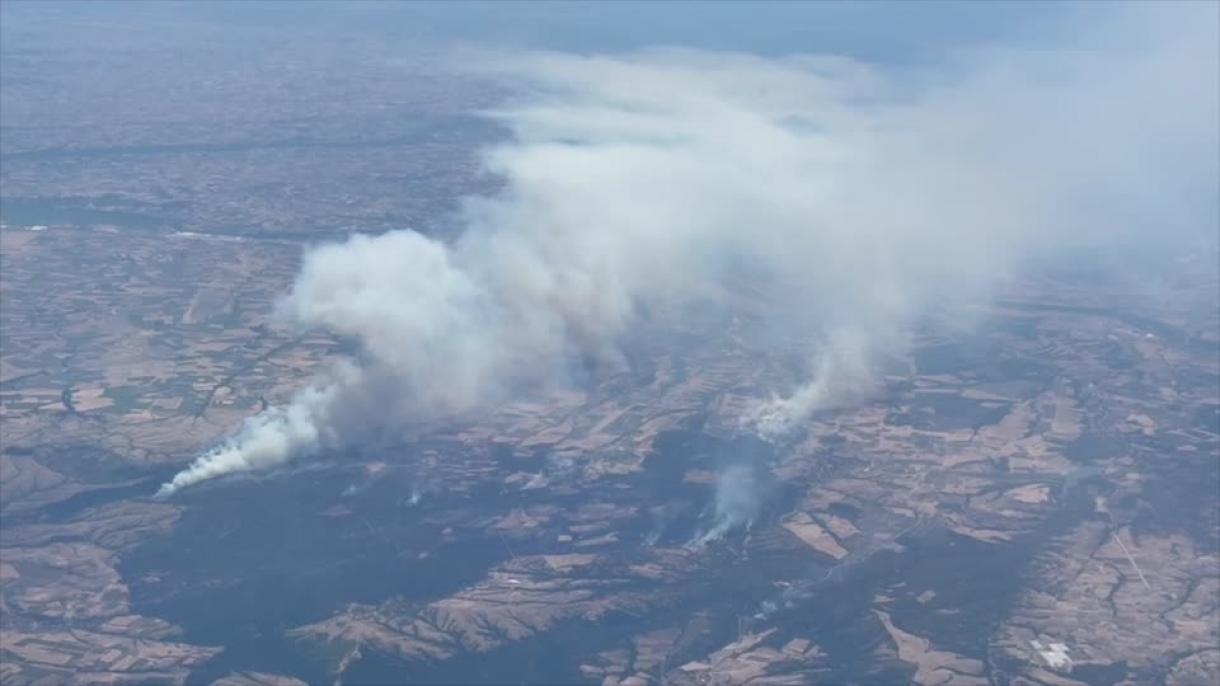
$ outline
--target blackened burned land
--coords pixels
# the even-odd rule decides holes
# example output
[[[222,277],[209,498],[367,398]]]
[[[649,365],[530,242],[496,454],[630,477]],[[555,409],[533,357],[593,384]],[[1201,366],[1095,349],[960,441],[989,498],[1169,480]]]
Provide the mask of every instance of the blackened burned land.
[[[680,356],[662,331],[642,330],[625,370],[588,369],[580,389],[505,405],[486,417],[302,463],[290,471],[219,480],[164,502],[148,498],[168,469],[254,411],[291,393],[339,343],[272,333],[257,318],[296,269],[294,251],[279,243],[52,229],[4,232],[5,337],[2,567],[5,682],[57,680],[78,672],[195,683],[432,682],[745,683],[764,676],[775,683],[841,682],[1004,683],[1032,680],[1201,682],[1215,675],[1218,460],[1216,325],[1195,305],[1208,295],[1185,285],[1159,303],[1059,280],[1030,280],[984,313],[971,333],[929,322],[918,334],[909,366],[893,368],[872,401],[819,415],[787,442],[772,445],[742,433],[740,418],[761,389],[781,387],[793,361],[751,346],[751,318],[709,320],[684,333]],[[752,503],[722,537],[700,542],[716,526],[722,479],[748,473]]]

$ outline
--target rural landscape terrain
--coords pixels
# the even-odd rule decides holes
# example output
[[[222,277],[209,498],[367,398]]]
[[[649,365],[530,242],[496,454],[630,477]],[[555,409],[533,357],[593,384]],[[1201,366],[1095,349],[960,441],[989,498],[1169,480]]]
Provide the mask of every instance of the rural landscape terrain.
[[[784,437],[761,437],[742,422],[752,402],[794,385],[807,351],[767,330],[765,297],[749,283],[737,283],[724,306],[650,312],[612,364],[590,360],[580,380],[269,470],[236,474],[157,498],[158,486],[257,412],[286,403],[337,355],[353,354],[352,339],[286,324],[279,309],[309,245],[409,226],[444,237],[464,197],[496,191],[499,181],[480,166],[479,150],[509,134],[479,112],[496,102],[498,88],[477,75],[451,73],[434,53],[319,34],[308,52],[270,26],[196,30],[187,44],[161,37],[158,23],[127,25],[88,15],[56,23],[5,21],[0,56],[0,683],[14,685],[167,683],[224,686],[428,683],[584,683],[604,686],[865,684],[974,685],[1208,684],[1220,681],[1220,321],[1214,253],[1182,250],[1155,276],[1102,274],[1076,262],[1023,271],[966,312],[933,308],[911,324],[907,349],[882,361],[878,385],[860,402],[819,412]],[[728,475],[764,496],[734,514],[746,524],[712,538]],[[112,83],[134,64],[144,76]]]
[[[608,370],[584,391],[505,405],[487,417],[292,470],[206,486],[167,503],[150,497],[168,470],[266,403],[280,400],[341,342],[265,329],[275,295],[287,287],[299,252],[277,239],[134,233],[108,226],[58,225],[41,230],[9,225],[3,233],[3,594],[6,683],[220,679],[220,683],[377,682],[403,673],[459,682],[553,669],[589,683],[779,683],[911,680],[921,684],[1201,682],[1217,675],[1217,472],[1216,321],[1207,319],[1205,292],[1168,291],[1158,303],[1056,279],[1021,284],[980,316],[988,333],[928,326],[906,367],[895,366],[874,401],[816,418],[797,439],[773,446],[740,431],[739,407],[785,373],[785,359],[765,359],[751,349],[748,301],[729,321],[708,321],[680,358],[642,346],[626,370]],[[747,532],[707,546],[692,545],[706,520],[720,466],[750,450],[771,495]],[[258,485],[265,478],[281,482],[274,494]]]

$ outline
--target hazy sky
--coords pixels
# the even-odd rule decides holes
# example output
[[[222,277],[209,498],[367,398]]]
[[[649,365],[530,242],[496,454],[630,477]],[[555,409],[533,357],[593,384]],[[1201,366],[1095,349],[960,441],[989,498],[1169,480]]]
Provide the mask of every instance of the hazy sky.
[[[396,37],[571,51],[615,51],[664,44],[722,50],[726,49],[771,54],[829,52],[874,60],[899,61],[923,59],[952,47],[987,41],[1042,38],[1062,27],[1099,20],[1106,2],[1039,2],[1035,0],[971,2],[876,0],[865,2],[587,2],[279,2],[58,2],[37,4],[16,0],[3,3],[7,15],[33,12],[62,21],[85,18],[109,20],[208,23],[233,26],[256,26],[363,36],[378,40]]]

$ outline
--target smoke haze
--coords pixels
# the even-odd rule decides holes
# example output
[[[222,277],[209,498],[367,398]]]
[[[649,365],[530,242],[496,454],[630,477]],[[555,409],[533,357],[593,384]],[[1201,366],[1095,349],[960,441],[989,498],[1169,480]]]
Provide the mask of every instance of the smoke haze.
[[[714,518],[711,527],[694,541],[697,546],[718,539],[734,528],[751,526],[762,507],[758,496],[760,489],[755,471],[756,467],[748,463],[734,463],[722,470],[718,477],[714,502]]]
[[[468,57],[474,68],[512,84],[518,97],[492,113],[512,130],[511,140],[486,152],[486,167],[505,181],[502,193],[466,202],[459,238],[447,243],[408,230],[361,237],[311,250],[281,313],[296,326],[329,330],[360,343],[360,358],[341,362],[286,404],[253,417],[227,442],[202,455],[161,489],[163,494],[227,473],[266,468],[352,442],[369,430],[475,413],[521,393],[564,384],[573,359],[616,361],[642,310],[713,298],[746,272],[766,291],[774,321],[809,340],[807,382],[785,397],[765,398],[742,421],[766,437],[782,436],[817,411],[858,402],[875,384],[871,371],[880,355],[901,354],[909,325],[931,306],[950,307],[984,298],[1027,258],[1104,246],[1136,253],[1148,249],[1215,256],[1220,161],[1217,5],[1115,6],[1112,18],[1049,47],[994,46],[950,56],[934,67],[880,67],[833,56],[776,57],[673,49],[609,56],[538,53]],[[724,521],[748,521],[746,498],[725,499]]]

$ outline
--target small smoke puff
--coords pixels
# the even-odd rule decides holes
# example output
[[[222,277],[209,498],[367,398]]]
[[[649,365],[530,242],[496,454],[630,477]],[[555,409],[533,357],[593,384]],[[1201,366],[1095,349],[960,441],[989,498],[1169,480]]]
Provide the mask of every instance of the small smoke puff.
[[[761,510],[761,486],[758,479],[757,470],[762,467],[752,462],[739,462],[726,467],[718,476],[714,503],[714,514],[712,526],[695,542],[701,545],[717,540],[735,529],[750,527]]]

